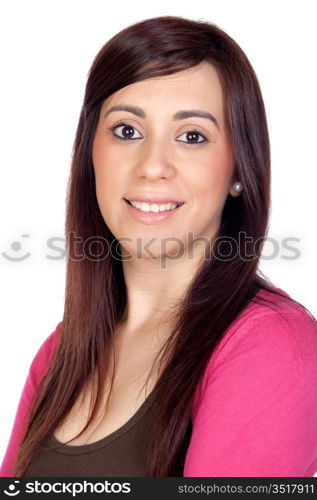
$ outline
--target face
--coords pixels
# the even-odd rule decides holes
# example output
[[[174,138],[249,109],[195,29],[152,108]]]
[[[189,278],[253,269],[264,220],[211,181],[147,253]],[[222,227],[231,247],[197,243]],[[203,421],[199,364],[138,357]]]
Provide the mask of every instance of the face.
[[[121,252],[134,255],[147,245],[151,255],[145,253],[143,257],[170,255],[188,250],[191,244],[187,234],[192,233],[191,241],[195,238],[212,239],[220,225],[222,210],[229,192],[233,196],[238,195],[233,191],[234,171],[234,158],[225,126],[225,120],[222,88],[216,69],[210,64],[205,62],[193,68],[167,76],[145,80],[124,87],[106,99],[102,105],[93,144],[92,158],[95,174],[97,199],[103,217],[110,230],[120,242]],[[184,204],[168,213],[160,210],[164,207],[159,206],[160,213],[146,213],[129,205],[126,200],[138,200],[139,196],[148,199],[152,205],[156,196]]]

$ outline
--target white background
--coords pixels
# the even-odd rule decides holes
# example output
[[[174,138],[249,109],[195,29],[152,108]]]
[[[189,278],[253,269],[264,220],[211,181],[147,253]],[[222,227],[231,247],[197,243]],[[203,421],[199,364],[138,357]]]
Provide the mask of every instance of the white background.
[[[72,145],[82,102],[87,73],[94,57],[103,44],[113,35],[133,22],[160,15],[176,15],[215,23],[235,39],[246,53],[258,75],[267,111],[272,151],[272,206],[269,235],[279,243],[278,257],[261,261],[260,269],[276,284],[317,315],[315,250],[317,241],[316,234],[316,98],[317,80],[315,71],[317,39],[313,1],[256,1],[202,0],[198,2],[179,0],[142,3],[138,0],[113,2],[96,0],[84,1],[29,1],[2,1],[0,9],[1,77],[0,82],[1,182],[0,210],[1,218],[0,263],[1,337],[0,377],[1,385],[1,415],[0,462],[8,441],[21,391],[31,362],[40,345],[62,319],[64,300],[65,260],[49,260],[45,255],[58,255],[45,245],[49,237],[64,237],[65,198]],[[281,247],[281,240],[286,237],[299,238],[293,245],[302,253],[297,260],[282,259],[291,253]],[[28,252],[30,256],[22,262],[10,262],[2,253],[18,258]],[[267,257],[273,251],[270,243],[264,246]],[[19,251],[10,246],[17,241],[22,246]]]

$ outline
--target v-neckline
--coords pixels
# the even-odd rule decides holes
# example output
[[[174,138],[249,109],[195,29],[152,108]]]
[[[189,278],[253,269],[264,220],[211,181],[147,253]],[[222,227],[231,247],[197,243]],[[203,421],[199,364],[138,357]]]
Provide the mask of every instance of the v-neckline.
[[[127,432],[140,420],[150,407],[149,403],[151,402],[154,390],[152,390],[149,395],[142,404],[136,412],[129,418],[127,422],[111,433],[97,441],[83,445],[73,445],[65,444],[61,442],[53,435],[50,436],[47,442],[47,444],[51,451],[62,454],[70,454],[68,455],[87,453],[93,451],[109,444],[122,435]],[[58,448],[54,449],[56,445]]]

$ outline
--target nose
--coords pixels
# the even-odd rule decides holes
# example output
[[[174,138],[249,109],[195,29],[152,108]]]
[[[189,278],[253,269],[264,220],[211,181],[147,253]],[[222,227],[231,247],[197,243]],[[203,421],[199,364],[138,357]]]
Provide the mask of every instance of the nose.
[[[144,143],[141,151],[139,150],[140,155],[136,163],[136,171],[138,176],[154,180],[163,178],[170,179],[175,173],[174,168],[174,160],[172,152],[168,144],[162,140],[154,139],[145,143]]]

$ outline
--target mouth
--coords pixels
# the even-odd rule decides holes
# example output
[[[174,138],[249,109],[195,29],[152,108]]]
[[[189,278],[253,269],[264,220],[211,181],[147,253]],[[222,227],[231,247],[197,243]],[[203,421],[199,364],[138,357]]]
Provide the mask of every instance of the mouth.
[[[157,203],[152,205],[156,205],[154,211],[146,210],[142,210],[143,205],[134,206],[136,204],[132,204],[130,200],[123,198],[125,205],[130,216],[137,221],[142,224],[157,224],[162,223],[170,219],[181,210],[181,208],[186,202],[178,202],[170,203],[170,207],[165,207],[161,211]]]
[[[162,211],[162,212],[172,210],[174,210],[182,206],[186,202],[175,202],[172,204],[176,204],[176,207],[175,207],[171,209]],[[155,203],[143,202],[146,203],[149,205],[165,205],[173,202],[159,203]],[[132,204],[130,200],[123,198],[125,202],[129,204],[131,206],[135,208],[137,208]],[[152,213],[160,213],[160,211],[158,212],[149,212]]]

